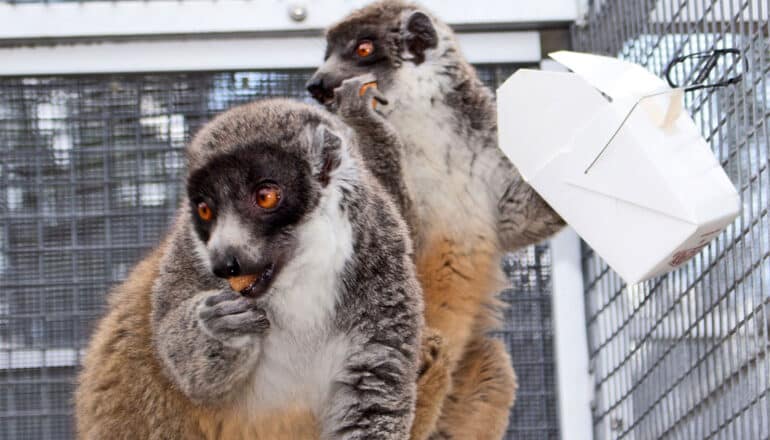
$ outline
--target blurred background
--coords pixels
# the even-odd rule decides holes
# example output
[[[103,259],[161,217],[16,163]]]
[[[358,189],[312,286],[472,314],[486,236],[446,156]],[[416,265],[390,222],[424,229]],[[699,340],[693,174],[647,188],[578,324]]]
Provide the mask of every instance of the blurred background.
[[[0,439],[68,439],[73,437],[71,394],[85,344],[105,305],[105,295],[164,234],[179,199],[184,166],[182,149],[193,133],[212,116],[236,104],[270,96],[285,96],[310,101],[303,84],[323,57],[321,29],[367,1],[339,0],[148,0],[80,1],[0,0]],[[686,95],[686,106],[743,198],[743,214],[696,257],[676,272],[636,286],[626,286],[600,258],[570,233],[510,255],[501,262],[511,282],[500,297],[510,304],[500,334],[511,352],[520,386],[508,433],[510,439],[639,439],[672,438],[766,439],[770,437],[770,341],[768,334],[770,306],[770,164],[768,138],[770,115],[770,55],[767,0],[498,0],[452,1],[426,0],[421,3],[456,29],[465,54],[488,86],[495,88],[519,67],[557,69],[546,53],[566,48],[633,60],[660,75],[673,57],[720,48],[738,48],[749,63],[746,70],[739,61],[720,66],[720,76],[743,72],[743,82],[731,87],[706,89]],[[680,71],[677,80],[686,81],[693,71]]]

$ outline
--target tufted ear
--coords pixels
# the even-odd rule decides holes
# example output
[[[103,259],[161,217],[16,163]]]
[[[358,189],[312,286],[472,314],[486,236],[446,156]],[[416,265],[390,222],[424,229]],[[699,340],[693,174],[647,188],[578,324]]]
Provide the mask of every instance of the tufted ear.
[[[324,124],[319,124],[313,132],[311,143],[311,155],[313,162],[313,171],[315,176],[324,187],[328,185],[331,173],[340,166],[342,159],[342,141],[340,137]]]
[[[416,10],[406,17],[402,31],[405,48],[414,56],[413,61],[417,64],[421,64],[425,59],[425,50],[437,47],[438,41],[438,35],[430,18],[424,13]]]

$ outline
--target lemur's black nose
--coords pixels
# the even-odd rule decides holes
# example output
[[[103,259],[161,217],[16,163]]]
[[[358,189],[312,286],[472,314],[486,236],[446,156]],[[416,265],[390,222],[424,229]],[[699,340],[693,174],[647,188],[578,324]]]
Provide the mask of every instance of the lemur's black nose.
[[[312,77],[306,84],[306,88],[313,98],[319,101],[323,101],[323,97],[325,93],[323,86],[323,80],[318,77]]]
[[[231,254],[229,255],[225,255],[213,262],[212,267],[213,272],[218,278],[227,278],[241,275],[241,268],[237,258]]]
[[[325,82],[323,75],[315,75],[306,83],[306,87],[308,91],[314,99],[321,103],[324,103],[330,100],[334,95],[333,91],[329,86],[328,82]]]

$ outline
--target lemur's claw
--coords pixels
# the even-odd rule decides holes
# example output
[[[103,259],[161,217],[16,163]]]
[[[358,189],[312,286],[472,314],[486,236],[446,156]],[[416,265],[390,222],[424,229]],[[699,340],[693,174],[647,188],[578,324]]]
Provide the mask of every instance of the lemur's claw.
[[[375,76],[372,73],[350,78],[345,80],[336,88],[334,93],[335,99],[335,106],[337,110],[343,117],[360,116],[366,115],[369,110],[376,109],[377,104],[387,105],[388,101],[378,88]]]

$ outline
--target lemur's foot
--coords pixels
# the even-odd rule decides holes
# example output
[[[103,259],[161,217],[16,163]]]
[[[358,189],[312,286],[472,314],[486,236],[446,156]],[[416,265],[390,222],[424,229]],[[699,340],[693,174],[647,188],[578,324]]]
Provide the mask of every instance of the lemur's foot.
[[[446,397],[451,389],[451,378],[449,368],[449,360],[446,353],[441,336],[435,331],[429,328],[424,328],[423,333],[420,356],[420,366],[417,383],[418,389],[415,417],[410,436],[411,440],[424,440],[434,431]]]
[[[430,328],[425,328],[423,332],[420,357],[420,367],[418,377],[420,377],[436,363],[442,363],[445,354],[443,350],[443,340],[439,333]]]
[[[336,111],[342,118],[347,119],[369,117],[376,113],[376,102],[386,106],[389,102],[377,87],[372,85],[376,84],[376,77],[371,74],[367,74],[344,80],[339,87],[334,90],[334,107]]]

